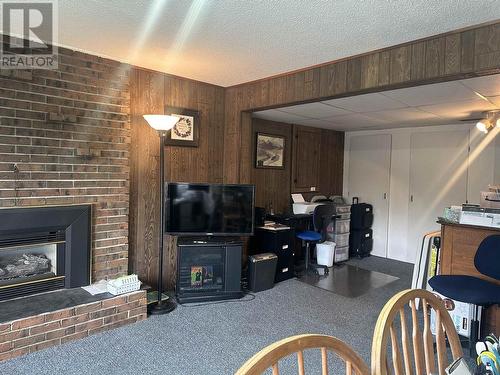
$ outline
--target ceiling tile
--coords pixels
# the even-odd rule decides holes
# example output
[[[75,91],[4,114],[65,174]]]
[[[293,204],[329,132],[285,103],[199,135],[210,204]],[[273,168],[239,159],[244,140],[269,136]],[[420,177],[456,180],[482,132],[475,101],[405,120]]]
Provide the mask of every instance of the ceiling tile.
[[[303,104],[294,106],[279,108],[279,110],[285,112],[311,118],[318,119],[326,118],[339,115],[344,115],[350,113],[350,112],[343,109],[337,108],[324,104],[320,102],[315,102],[313,103]]]
[[[436,115],[429,113],[413,108],[403,108],[405,109],[400,109],[381,111],[368,113],[364,114],[364,115],[373,119],[378,120],[385,121],[391,123],[397,122],[424,121],[424,122],[431,119],[435,119],[438,117]]]
[[[301,120],[305,120],[305,117],[299,116],[292,114],[283,112],[275,109],[270,109],[272,110],[267,110],[253,113],[253,116],[259,118],[267,120],[282,122],[290,123],[294,123]]]
[[[500,95],[500,74],[496,74],[498,75],[493,75],[473,78],[461,81],[464,85],[477,92],[484,96],[493,96]]]
[[[450,103],[446,103],[417,107],[421,110],[434,114],[443,118],[452,119],[462,119],[480,116],[483,111],[495,109],[495,106],[483,99],[478,98],[473,100]]]
[[[368,117],[364,115],[355,113],[356,114],[352,114],[343,116],[338,116],[327,119],[324,119],[324,121],[328,121],[334,124],[354,126],[368,126],[378,124],[382,124],[386,121]]]
[[[294,122],[295,124],[307,126],[320,127],[327,127],[329,123],[323,120],[317,119],[302,119]]]
[[[330,101],[324,101],[323,103],[341,108],[355,112],[362,113],[377,111],[388,109],[395,109],[407,107],[407,105],[397,100],[390,98],[379,93],[375,93],[371,94],[367,94],[343,98],[328,100]]]
[[[447,82],[436,84],[419,86],[402,89],[388,91],[384,92],[384,95],[407,104],[410,106],[419,106],[468,100],[477,98],[477,96],[472,90],[457,82]]]

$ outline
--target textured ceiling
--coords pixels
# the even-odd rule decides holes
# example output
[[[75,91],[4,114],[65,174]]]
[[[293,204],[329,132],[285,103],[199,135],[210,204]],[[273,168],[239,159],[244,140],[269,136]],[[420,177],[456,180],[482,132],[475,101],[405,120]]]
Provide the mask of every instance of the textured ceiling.
[[[366,0],[362,1],[344,0],[190,0],[59,0],[59,44],[153,69],[225,86],[241,83],[377,49],[460,28],[493,20],[499,16],[500,0]]]
[[[461,120],[484,117],[483,111],[500,110],[500,74],[457,81],[433,84],[348,97],[255,112],[254,117],[275,121],[345,131],[367,130],[461,123]]]

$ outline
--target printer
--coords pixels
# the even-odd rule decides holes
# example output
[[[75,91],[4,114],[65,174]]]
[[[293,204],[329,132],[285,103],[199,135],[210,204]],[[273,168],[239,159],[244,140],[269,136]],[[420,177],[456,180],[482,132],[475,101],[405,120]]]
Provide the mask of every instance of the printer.
[[[310,202],[306,202],[303,197],[302,194],[292,194],[292,201],[293,201],[292,205],[293,213],[296,214],[312,214],[314,211],[315,207],[316,207],[325,203],[317,202],[316,203]]]

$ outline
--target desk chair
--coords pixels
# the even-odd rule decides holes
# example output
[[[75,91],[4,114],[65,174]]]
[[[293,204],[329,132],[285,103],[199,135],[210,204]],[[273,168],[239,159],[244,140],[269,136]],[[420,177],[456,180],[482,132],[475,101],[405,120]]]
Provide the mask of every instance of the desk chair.
[[[305,271],[306,273],[310,272],[309,268],[310,252],[310,246],[325,241],[327,236],[327,228],[335,215],[335,205],[329,204],[316,206],[313,213],[313,219],[314,231],[307,231],[299,232],[296,236],[304,242],[306,247],[305,262]],[[316,267],[324,269],[325,274],[328,274],[328,267],[315,264],[311,264],[314,268],[314,273],[317,273]]]
[[[477,277],[465,275],[436,275],[429,280],[429,285],[437,292],[445,296],[455,300],[476,305],[476,317],[477,315],[477,306],[486,307],[500,303],[500,285],[494,283]],[[474,259],[474,265],[478,272],[493,279],[500,281],[500,235],[492,235],[485,238],[480,244],[476,252]],[[470,349],[472,354],[475,343],[479,338],[479,333],[480,327],[476,318],[471,323]]]

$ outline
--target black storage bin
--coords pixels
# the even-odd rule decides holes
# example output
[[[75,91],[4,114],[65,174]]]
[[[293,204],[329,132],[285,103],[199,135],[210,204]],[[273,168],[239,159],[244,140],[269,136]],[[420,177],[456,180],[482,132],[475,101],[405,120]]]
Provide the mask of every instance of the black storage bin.
[[[353,203],[351,206],[351,230],[367,229],[371,227],[373,223],[373,205],[366,203],[359,203],[359,199],[356,197],[353,198]]]
[[[274,282],[278,257],[272,253],[264,253],[255,255],[249,257],[248,268],[248,289],[254,292],[264,291],[265,290],[270,289],[274,286]]]
[[[372,229],[363,229],[351,231],[350,236],[349,244],[350,252],[351,256],[361,257],[365,257],[369,256],[372,250],[373,246],[373,233]]]

